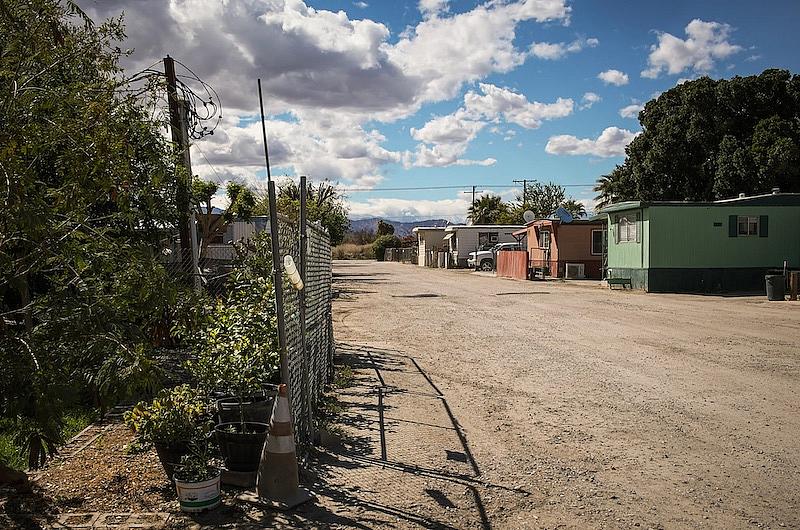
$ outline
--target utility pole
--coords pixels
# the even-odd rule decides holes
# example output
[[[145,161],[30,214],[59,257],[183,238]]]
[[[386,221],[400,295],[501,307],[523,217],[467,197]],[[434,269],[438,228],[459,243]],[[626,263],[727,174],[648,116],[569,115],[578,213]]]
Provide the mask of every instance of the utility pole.
[[[513,180],[514,183],[521,183],[523,186],[523,204],[526,208],[528,203],[527,196],[527,185],[528,179],[523,179],[521,180]]]
[[[176,156],[176,164],[184,169],[185,175],[179,175],[176,188],[176,205],[178,213],[178,224],[181,253],[181,260],[184,270],[190,270],[192,266],[192,254],[190,219],[189,185],[192,177],[188,137],[188,114],[185,102],[179,101],[177,91],[177,83],[174,60],[168,55],[163,60],[167,82],[167,88],[171,134],[173,143],[180,151],[180,156]],[[198,271],[193,270],[193,277]]]
[[[476,224],[474,219],[475,215],[475,199],[476,187],[474,184],[472,187],[472,224]]]

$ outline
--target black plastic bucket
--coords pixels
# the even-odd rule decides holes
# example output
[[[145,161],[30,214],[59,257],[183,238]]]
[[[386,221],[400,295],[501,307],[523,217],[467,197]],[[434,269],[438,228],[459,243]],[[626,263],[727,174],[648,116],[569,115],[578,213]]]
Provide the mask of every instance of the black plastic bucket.
[[[769,301],[781,301],[785,300],[785,277],[782,275],[765,275],[766,287],[766,293]]]
[[[228,423],[220,424],[215,427],[215,433],[219,448],[227,469],[231,471],[250,472],[258,470],[263,448],[267,437],[269,425],[265,423],[248,422],[243,424],[239,423]]]

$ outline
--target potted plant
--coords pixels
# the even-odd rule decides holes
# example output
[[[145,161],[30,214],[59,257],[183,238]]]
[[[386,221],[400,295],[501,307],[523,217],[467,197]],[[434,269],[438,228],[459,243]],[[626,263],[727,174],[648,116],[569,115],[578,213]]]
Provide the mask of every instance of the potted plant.
[[[219,469],[209,465],[207,440],[203,440],[193,446],[189,454],[185,455],[181,459],[180,464],[175,466],[174,481],[181,510],[185,512],[200,512],[214,509],[221,504],[221,474]]]
[[[268,411],[255,408],[251,405],[265,402],[249,401],[249,397],[263,390],[262,380],[263,368],[258,359],[251,355],[240,353],[221,355],[220,369],[217,373],[219,383],[233,395],[232,408],[226,411],[224,408],[217,411],[221,418],[227,418],[231,421],[221,421],[214,428],[216,439],[223,459],[227,468],[232,471],[248,472],[257,471],[268,430]],[[245,409],[245,403],[249,403],[251,407]],[[260,421],[252,420],[264,417]],[[261,413],[264,416],[254,416]]]
[[[172,480],[175,466],[181,462],[181,458],[189,453],[191,443],[206,436],[210,429],[210,410],[207,402],[199,391],[187,385],[181,385],[170,389],[164,389],[150,402],[140,402],[130,411],[126,412],[124,418],[127,424],[136,434],[135,449],[146,450],[153,446],[167,475]]]
[[[279,355],[274,313],[272,284],[262,277],[243,274],[235,280],[235,287],[226,300],[218,302],[212,313],[211,323],[198,336],[196,341],[197,359],[189,364],[190,371],[196,376],[201,387],[207,394],[224,392],[229,398],[219,400],[217,410],[219,421],[215,429],[215,435],[227,469],[233,471],[252,472],[257,470],[267,433],[269,417],[275,393],[266,386],[279,381]]]

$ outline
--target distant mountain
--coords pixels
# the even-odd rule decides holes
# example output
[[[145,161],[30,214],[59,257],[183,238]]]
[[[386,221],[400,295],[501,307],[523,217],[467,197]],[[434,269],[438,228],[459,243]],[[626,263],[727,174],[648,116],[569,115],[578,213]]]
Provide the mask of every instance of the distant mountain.
[[[389,219],[382,219],[395,227],[395,235],[402,237],[411,234],[413,228],[421,226],[445,226],[452,223],[445,219],[436,219],[406,222],[404,221],[397,221]],[[369,218],[361,219],[351,220],[350,231],[353,232],[364,230],[375,232],[377,229],[378,222],[382,218]]]

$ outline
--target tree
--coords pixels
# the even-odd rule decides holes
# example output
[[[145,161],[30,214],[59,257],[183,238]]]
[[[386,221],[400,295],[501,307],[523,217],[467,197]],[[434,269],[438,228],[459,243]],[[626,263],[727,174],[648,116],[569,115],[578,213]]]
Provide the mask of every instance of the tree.
[[[552,182],[545,184],[535,181],[528,185],[527,194],[527,201],[524,205],[526,210],[531,210],[537,218],[543,218],[552,214],[559,206],[563,205],[566,200],[566,194],[565,189],[561,186]]]
[[[29,467],[39,467],[62,440],[62,412],[81,396],[90,395],[101,405],[125,393],[152,388],[159,373],[151,354],[181,292],[158,260],[161,239],[176,227],[175,194],[177,178],[172,146],[164,139],[164,123],[152,120],[156,83],[133,84],[118,65],[123,28],[117,19],[95,26],[71,0],[5,0],[0,5],[0,87],[0,165],[0,194],[4,205],[0,213],[0,416],[15,425],[15,441],[26,450]]]
[[[613,174],[601,176],[592,190],[598,194],[594,200],[597,209],[605,207],[616,201],[615,185],[617,181],[612,171]],[[615,172],[619,170],[620,166],[616,166]]]
[[[596,188],[602,203],[624,200],[682,200],[707,201],[733,197],[739,193],[756,194],[768,192],[775,186],[786,192],[800,192],[800,77],[785,70],[769,69],[759,75],[716,80],[705,77],[680,84],[648,102],[639,117],[643,130],[626,149],[626,160],[609,174],[601,177]]]
[[[208,245],[213,238],[225,233],[229,224],[237,219],[249,221],[256,206],[256,198],[252,191],[245,186],[235,182],[229,182],[226,189],[229,205],[222,214],[213,214],[212,200],[218,190],[217,184],[199,179],[194,179],[192,186],[192,199],[195,205],[196,212],[196,219],[200,227],[201,234],[200,255],[201,259],[206,256]]]
[[[386,222],[383,220],[379,220],[377,225],[376,234],[377,236],[392,235],[394,234],[395,230],[394,226],[390,223]]]
[[[350,225],[347,208],[342,197],[333,185],[326,180],[316,184],[309,182],[307,188],[307,219],[312,222],[319,222],[328,231],[332,247],[341,243]],[[288,181],[279,187],[277,201],[278,211],[296,222],[299,222],[300,200],[300,187],[295,181]],[[254,215],[268,215],[269,207],[267,197],[263,197],[254,208]]]
[[[471,205],[468,210],[468,216],[472,223],[477,225],[484,224],[497,224],[500,220],[508,211],[508,205],[502,201],[501,197],[497,195],[488,194],[482,196],[475,202],[474,206]]]
[[[560,206],[570,213],[574,218],[578,218],[582,217],[586,215],[586,210],[584,204],[575,200],[571,198],[562,203]]]
[[[537,181],[532,181],[521,194],[517,194],[516,201],[510,204],[505,215],[501,216],[501,222],[505,224],[525,224],[524,212],[530,210],[536,218],[544,218],[549,216],[559,207],[563,207],[577,217],[585,215],[585,207],[573,198],[567,198],[564,187],[552,182],[544,184]]]

